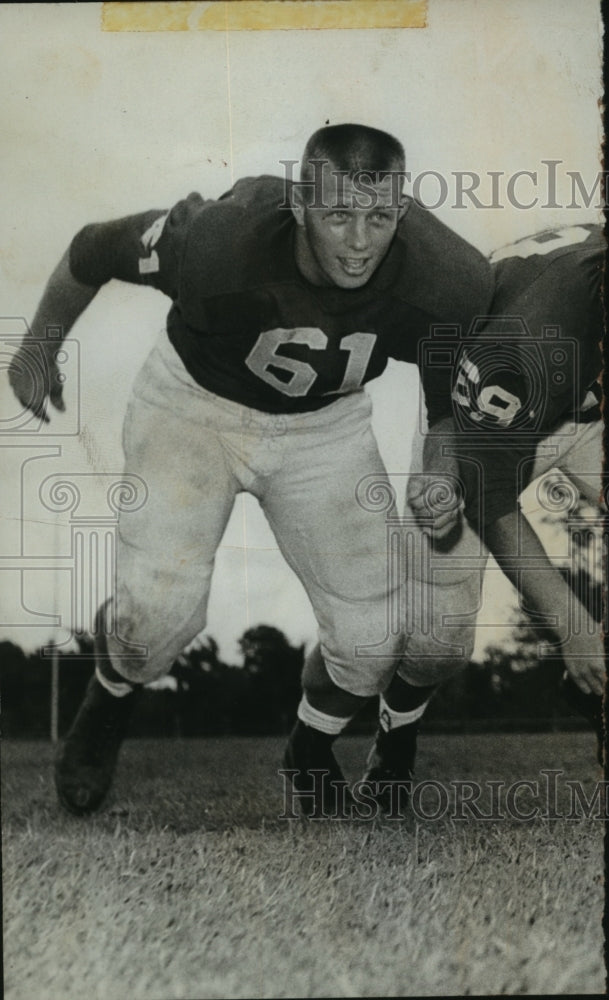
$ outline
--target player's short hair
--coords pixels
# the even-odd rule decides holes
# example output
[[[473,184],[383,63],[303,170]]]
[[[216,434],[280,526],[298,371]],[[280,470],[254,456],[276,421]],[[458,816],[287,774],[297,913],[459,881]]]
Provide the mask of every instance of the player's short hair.
[[[308,140],[302,158],[301,179],[307,181],[311,179],[313,172],[312,161],[329,161],[333,168],[350,176],[363,172],[371,174],[384,174],[405,171],[405,152],[401,143],[392,135],[381,130],[360,124],[347,123],[322,128],[316,131]]]

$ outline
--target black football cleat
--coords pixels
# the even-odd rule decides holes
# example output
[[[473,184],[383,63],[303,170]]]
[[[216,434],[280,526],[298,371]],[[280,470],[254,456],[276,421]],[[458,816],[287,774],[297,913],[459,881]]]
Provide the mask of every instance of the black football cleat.
[[[561,683],[561,693],[571,709],[577,711],[586,718],[594,730],[597,738],[597,756],[598,762],[602,767],[606,733],[603,715],[603,701],[601,696],[593,694],[585,694],[567,673]]]
[[[297,720],[290,734],[284,754],[283,767],[291,772],[288,776],[292,784],[293,794],[303,815],[312,819],[351,819],[354,802],[341,769],[332,751],[332,743],[336,737],[328,735],[312,728]]]
[[[409,802],[414,774],[419,721],[388,731],[379,728],[367,760],[367,765],[362,780],[370,785],[371,794],[378,804],[382,813],[391,818],[402,818]]]
[[[102,803],[111,785],[121,744],[125,736],[137,695],[137,689],[122,697],[117,697],[107,692],[94,673],[90,680],[82,703],[65,740],[58,753],[55,764],[55,784],[60,803],[69,811],[77,815],[85,815],[97,810]]]

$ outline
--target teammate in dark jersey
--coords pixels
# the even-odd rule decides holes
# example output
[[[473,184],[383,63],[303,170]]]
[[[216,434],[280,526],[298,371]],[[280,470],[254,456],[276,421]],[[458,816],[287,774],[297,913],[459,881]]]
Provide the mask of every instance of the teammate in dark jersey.
[[[589,503],[604,506],[602,471],[602,426],[599,402],[602,359],[603,311],[600,290],[605,250],[602,228],[590,224],[545,232],[500,250],[492,258],[495,286],[491,315],[473,326],[461,340],[433,344],[441,364],[454,369],[454,417],[439,420],[427,434],[425,469],[443,471],[442,451],[458,458],[466,518],[447,553],[447,560],[462,568],[461,587],[453,591],[452,617],[473,620],[481,603],[481,587],[488,549],[519,592],[525,608],[536,615],[536,627],[566,668],[565,695],[595,726],[600,737],[605,677],[597,609],[583,609],[518,505],[520,494],[530,483],[558,468]],[[374,781],[410,780],[421,708],[391,727],[391,711],[382,719],[366,777]],[[411,509],[429,524],[430,508],[415,478],[408,484]],[[389,690],[390,703],[398,701],[402,675],[408,677],[409,663],[404,659]],[[433,603],[436,584],[423,576],[419,604]],[[538,487],[538,502],[551,508],[551,496],[544,499],[543,482]]]
[[[457,427],[471,444],[491,432],[492,447],[480,449],[482,492],[471,481],[472,467],[462,463],[461,473],[467,478],[466,511],[469,520],[479,529],[514,511],[514,501],[531,480],[539,441],[568,420],[580,424],[600,421],[600,378],[602,363],[603,312],[600,290],[605,248],[602,228],[592,225],[581,225],[548,232],[521,241],[493,255],[495,289],[492,318],[462,346],[453,394],[457,407]],[[600,464],[594,468],[594,503],[598,502]]]
[[[382,655],[356,656],[357,648],[380,646],[385,638],[388,603],[385,520],[356,503],[356,486],[366,475],[387,478],[370,425],[370,402],[361,387],[384,370],[389,357],[416,362],[419,341],[435,323],[468,327],[475,316],[488,310],[492,286],[489,266],[474,249],[401,193],[404,161],[403,147],[388,134],[356,124],[320,129],[307,144],[300,183],[291,185],[271,176],[243,180],[217,201],[191,195],[168,212],[154,211],[82,229],[52,277],[32,326],[36,337],[51,323],[67,332],[100,287],[111,278],[152,285],[173,299],[166,330],[135,381],[124,427],[125,468],[148,484],[148,503],[120,519],[116,593],[96,624],[97,671],[56,765],[56,782],[61,801],[75,813],[97,809],[107,791],[137,686],[163,675],[184,646],[203,629],[214,558],[238,492],[247,490],[258,498],[286,559],[302,581],[317,615],[320,643],[308,659],[303,674],[304,693],[285,759],[306,813],[336,804],[331,781],[313,786],[307,770],[326,770],[330,779],[343,779],[330,745],[362,703],[386,686],[401,648],[399,635],[383,645]],[[56,407],[63,406],[52,345],[48,345],[49,379],[42,388],[30,380],[24,356],[17,356],[11,370],[11,382],[22,403],[44,416],[45,393]],[[448,411],[450,387],[446,372],[422,372],[431,424]]]

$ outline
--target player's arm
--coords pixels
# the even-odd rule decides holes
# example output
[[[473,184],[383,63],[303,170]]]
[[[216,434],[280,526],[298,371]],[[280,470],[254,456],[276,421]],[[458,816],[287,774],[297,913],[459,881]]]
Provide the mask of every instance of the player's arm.
[[[465,515],[473,528],[483,540],[499,566],[521,595],[525,610],[534,616],[533,624],[542,639],[546,640],[562,658],[570,676],[584,693],[602,694],[604,689],[604,667],[603,650],[598,627],[584,607],[577,607],[578,633],[572,630],[574,604],[579,603],[568,583],[550,560],[540,539],[522,512],[518,501],[522,486],[520,470],[528,467],[535,452],[535,444],[521,440],[504,441],[500,430],[486,437],[487,446],[475,448],[472,435],[455,436],[455,449],[460,455],[460,480],[463,486],[465,502]]]
[[[461,492],[457,485],[459,478],[459,464],[453,448],[455,432],[452,414],[450,373],[423,366],[421,370],[421,380],[429,428],[423,440],[422,471],[408,479],[406,495],[408,505],[425,531],[436,541],[449,541],[453,531],[458,527],[462,517]]]
[[[455,530],[462,518],[462,495],[459,486],[459,464],[453,449],[454,432],[452,418],[447,417],[433,424],[432,430],[425,435],[423,447],[422,473],[409,477],[407,485],[407,502],[422,527],[437,541],[445,539]]]
[[[58,377],[59,372],[55,357],[60,344],[58,338],[48,339],[46,332],[48,327],[59,328],[63,339],[97,293],[99,287],[81,283],[74,278],[70,269],[69,252],[66,252],[51,275],[31,325],[9,367],[9,381],[20,403],[48,423],[49,418],[46,412],[46,398],[58,410],[63,411],[62,384]]]
[[[194,207],[195,202],[188,199],[174,208],[176,216],[165,232],[166,212],[155,210],[113,221],[86,226],[76,236],[50,277],[31,325],[9,366],[9,380],[15,394],[23,405],[45,421],[49,420],[46,408],[47,398],[57,410],[63,410],[62,387],[55,358],[61,339],[66,336],[102,286],[113,278],[139,284],[150,284],[170,294],[175,284],[176,232],[184,229],[185,213],[181,206]],[[51,338],[46,334],[50,326],[56,334]]]
[[[524,609],[535,616],[534,626],[542,638],[546,639],[563,659],[569,675],[582,691],[603,696],[605,681],[603,650],[598,627],[584,608],[578,608],[578,633],[571,628],[573,603],[577,600],[567,582],[548,557],[540,540],[517,505],[513,510],[483,525],[481,532],[483,539],[500,567],[522,596]]]

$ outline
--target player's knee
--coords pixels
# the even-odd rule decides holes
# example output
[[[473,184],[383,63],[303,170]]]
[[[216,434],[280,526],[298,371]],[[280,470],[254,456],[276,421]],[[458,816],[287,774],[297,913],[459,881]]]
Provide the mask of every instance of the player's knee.
[[[186,642],[178,645],[174,642],[168,643],[151,635],[152,642],[146,642],[133,629],[120,627],[126,625],[124,619],[119,619],[117,632],[103,637],[105,649],[114,669],[126,680],[133,684],[148,684],[164,676],[170,669],[174,660]],[[98,637],[95,648],[99,649],[100,637]]]
[[[388,685],[394,673],[398,662],[397,653],[392,656],[389,652],[384,656],[359,656],[345,662],[328,662],[328,673],[334,684],[359,697],[370,698],[383,692]]]
[[[450,645],[438,643],[435,648],[429,643],[419,647],[409,646],[398,667],[398,674],[404,680],[417,686],[441,684],[466,667],[470,661],[473,653],[474,641],[474,634],[469,632],[461,635],[458,642],[453,641]]]
[[[400,663],[397,671],[402,680],[415,686],[437,685],[443,683],[465,666],[466,661],[459,658],[453,659],[432,659],[428,661],[420,660],[416,662],[406,661]]]
[[[99,620],[103,625],[99,632],[106,631],[105,640],[113,666],[128,682],[135,684],[148,684],[166,675],[181,652],[205,626],[204,606],[200,607],[187,621],[175,625],[165,604],[158,602],[146,603],[123,590],[111,617],[108,608],[104,618]]]
[[[130,683],[140,685],[150,683],[164,676],[172,666],[172,657],[169,661],[166,657],[152,659],[144,653],[140,655],[125,652],[125,647],[108,642],[108,647],[112,666],[117,673]]]

